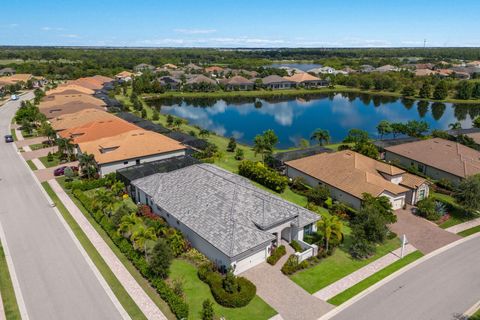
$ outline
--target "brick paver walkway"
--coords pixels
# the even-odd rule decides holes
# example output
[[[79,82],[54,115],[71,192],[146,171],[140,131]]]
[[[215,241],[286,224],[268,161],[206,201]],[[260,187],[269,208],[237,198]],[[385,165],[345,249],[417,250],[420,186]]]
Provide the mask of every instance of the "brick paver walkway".
[[[78,161],[71,162],[58,165],[53,167],[47,168],[46,169],[39,159],[32,159],[32,162],[37,166],[38,170],[34,171],[34,173],[38,179],[42,182],[50,180],[55,178],[54,174],[54,170],[60,167],[65,166],[78,166]]]
[[[444,230],[456,234],[463,231],[480,225],[480,218],[478,218],[459,224],[455,225]]]
[[[167,319],[161,311],[140,286],[118,258],[85,217],[78,207],[77,207],[54,178],[48,181],[49,184],[70,213],[75,220],[99,253],[120,282],[147,318],[148,319],[158,319],[165,320]]]
[[[49,152],[54,153],[58,151],[58,147],[56,146],[41,149],[35,150],[34,151],[28,150],[30,148],[27,146],[24,147],[25,152],[20,153],[25,160],[31,160],[37,158],[43,157],[48,155]]]
[[[24,147],[29,145],[42,143],[43,141],[47,140],[47,138],[42,136],[43,137],[38,137],[26,139],[23,139],[23,135],[20,140],[20,137],[17,132],[17,137],[18,141],[15,142],[15,146],[16,144],[17,148]]]
[[[401,248],[400,248],[374,261],[362,268],[333,283],[330,285],[314,293],[314,296],[318,298],[326,301],[332,298],[372,275],[391,264],[400,259],[401,255]],[[411,245],[406,245],[405,249],[404,256],[416,250],[416,248]]]

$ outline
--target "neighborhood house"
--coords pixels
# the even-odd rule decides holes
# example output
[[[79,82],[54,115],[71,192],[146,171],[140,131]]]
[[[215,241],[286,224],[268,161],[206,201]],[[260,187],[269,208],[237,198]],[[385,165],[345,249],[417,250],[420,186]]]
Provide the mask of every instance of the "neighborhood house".
[[[209,164],[197,164],[167,173],[159,173],[132,181],[131,189],[134,200],[149,205],[155,213],[161,216],[172,226],[180,230],[195,248],[204,254],[219,267],[233,268],[236,275],[264,261],[270,254],[273,245],[279,245],[281,238],[288,242],[296,240],[314,255],[314,248],[302,241],[304,233],[316,231],[316,222],[320,219],[319,215],[284,200],[254,186],[246,179]]]

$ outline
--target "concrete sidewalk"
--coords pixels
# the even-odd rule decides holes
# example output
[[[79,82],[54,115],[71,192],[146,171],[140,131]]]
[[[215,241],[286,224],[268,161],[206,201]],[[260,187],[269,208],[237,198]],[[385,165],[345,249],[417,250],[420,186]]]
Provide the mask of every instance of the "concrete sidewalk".
[[[326,301],[330,299],[353,286],[391,264],[400,259],[401,253],[401,248],[400,248],[374,261],[362,268],[352,273],[341,279],[322,289],[313,294],[314,296],[318,298]],[[406,245],[404,255],[406,255],[417,250],[411,245]]]
[[[471,228],[476,227],[480,225],[480,218],[478,218],[459,224],[455,225],[446,229],[445,230],[452,233],[458,234],[458,233]]]
[[[152,319],[166,320],[166,317],[140,286],[118,258],[90,223],[79,209],[65,192],[55,179],[53,179],[48,181],[49,184],[75,220],[99,253],[120,282],[147,318]]]

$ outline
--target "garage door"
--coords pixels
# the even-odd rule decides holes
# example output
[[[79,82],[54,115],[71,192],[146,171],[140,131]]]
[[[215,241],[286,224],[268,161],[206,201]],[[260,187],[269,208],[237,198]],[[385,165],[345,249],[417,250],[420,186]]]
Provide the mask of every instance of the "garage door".
[[[392,206],[394,210],[397,210],[402,208],[404,203],[404,198],[399,198],[401,199],[394,199],[392,203]]]
[[[243,259],[244,260],[237,261],[235,269],[235,274],[238,274],[247,270],[265,261],[266,259],[266,249],[263,250],[259,252],[255,253],[254,253],[250,256]]]

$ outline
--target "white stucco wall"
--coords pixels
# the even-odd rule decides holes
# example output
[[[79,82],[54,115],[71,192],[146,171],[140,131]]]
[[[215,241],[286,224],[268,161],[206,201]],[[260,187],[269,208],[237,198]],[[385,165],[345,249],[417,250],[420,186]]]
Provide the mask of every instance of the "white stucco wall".
[[[406,193],[402,193],[401,195],[395,195],[388,192],[384,192],[379,196],[386,196],[390,201],[392,205],[393,210],[396,210],[401,209],[406,202]]]

